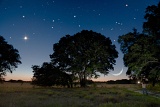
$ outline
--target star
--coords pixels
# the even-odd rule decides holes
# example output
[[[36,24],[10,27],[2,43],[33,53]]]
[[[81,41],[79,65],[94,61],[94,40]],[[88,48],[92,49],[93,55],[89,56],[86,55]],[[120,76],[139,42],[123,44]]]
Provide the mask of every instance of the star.
[[[22,17],[25,18],[24,14]]]
[[[76,15],[74,15],[74,18],[76,18]]]
[[[28,37],[26,36],[25,35],[23,39],[25,40],[28,40]]]
[[[128,7],[128,4],[124,5],[127,7]]]
[[[122,25],[124,24],[120,22],[116,22],[117,25]]]

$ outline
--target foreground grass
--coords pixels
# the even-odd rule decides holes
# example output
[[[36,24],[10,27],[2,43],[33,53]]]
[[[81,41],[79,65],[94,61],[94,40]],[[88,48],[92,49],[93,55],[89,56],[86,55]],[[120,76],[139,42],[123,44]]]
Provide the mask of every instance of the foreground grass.
[[[23,85],[15,83],[6,83],[2,85],[0,83],[0,107],[160,107],[160,99],[150,96],[143,95],[138,93],[135,93],[133,90],[139,89],[139,87],[135,85],[105,85],[97,87],[79,88],[67,89],[69,88],[48,88],[38,87],[32,88],[34,87],[27,83],[24,83]]]

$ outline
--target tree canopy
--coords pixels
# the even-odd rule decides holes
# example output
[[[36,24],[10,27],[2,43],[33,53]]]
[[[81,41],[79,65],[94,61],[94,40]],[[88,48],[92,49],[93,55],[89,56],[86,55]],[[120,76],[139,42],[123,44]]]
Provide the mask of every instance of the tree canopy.
[[[61,38],[59,42],[54,44],[53,47],[54,54],[50,55],[51,61],[53,64],[53,65],[57,67],[63,71],[70,74],[77,75],[79,79],[80,83],[81,86],[84,87],[86,86],[86,79],[89,78],[96,78],[99,76],[98,73],[103,73],[101,74],[107,75],[109,72],[109,70],[113,70],[114,69],[113,66],[115,64],[116,60],[114,59],[118,57],[118,53],[115,48],[116,48],[115,45],[113,45],[110,39],[98,33],[91,31],[84,30],[72,36],[68,35],[65,35],[67,36]]]
[[[6,72],[11,72],[11,74],[13,70],[18,67],[18,64],[21,64],[20,57],[18,50],[13,47],[12,45],[8,44],[2,36],[0,36],[0,77],[4,76],[5,74],[6,76]]]
[[[147,21],[143,23],[143,33],[138,33],[135,28],[134,31],[121,36],[119,36],[118,41],[119,42],[121,46],[121,50],[124,54],[123,61],[124,59],[124,64],[127,68],[128,66],[127,75],[128,75],[133,78],[146,78],[152,81],[153,87],[155,84],[157,82],[160,76],[160,49],[159,51],[160,47],[160,4],[159,2],[158,6],[153,5],[146,8],[146,13],[144,17]]]
[[[152,36],[158,37],[160,40],[160,1],[156,7],[156,5],[148,6],[146,9],[145,13],[146,13],[144,17],[146,20],[147,21],[143,23],[143,31],[149,35]]]

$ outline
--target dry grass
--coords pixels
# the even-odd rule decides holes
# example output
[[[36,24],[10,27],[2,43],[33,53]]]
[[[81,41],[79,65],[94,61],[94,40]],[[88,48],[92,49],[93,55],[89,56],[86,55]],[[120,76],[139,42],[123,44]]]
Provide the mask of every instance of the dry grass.
[[[73,89],[65,88],[50,88],[38,87],[34,87],[28,83],[24,83],[22,86],[20,83],[3,83],[5,84],[0,84],[0,107],[160,107],[160,99],[149,96],[142,95],[138,93],[135,93],[134,90],[138,90],[139,89],[139,85],[131,85],[125,84],[126,85],[121,85],[113,84],[115,85],[101,84],[93,85],[93,86],[86,88],[71,88]]]

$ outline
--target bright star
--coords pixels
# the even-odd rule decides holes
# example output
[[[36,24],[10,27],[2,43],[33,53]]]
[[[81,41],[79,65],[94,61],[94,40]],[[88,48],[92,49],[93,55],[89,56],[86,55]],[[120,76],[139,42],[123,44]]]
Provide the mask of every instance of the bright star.
[[[28,37],[26,36],[25,35],[23,39],[25,40],[28,40]]]

